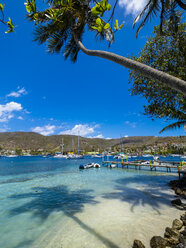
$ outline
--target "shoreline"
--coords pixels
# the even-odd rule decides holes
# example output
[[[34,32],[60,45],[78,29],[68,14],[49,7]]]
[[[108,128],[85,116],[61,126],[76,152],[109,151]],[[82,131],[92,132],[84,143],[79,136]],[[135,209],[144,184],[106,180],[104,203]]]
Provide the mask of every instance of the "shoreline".
[[[182,177],[181,179],[175,180],[170,180],[169,185],[174,192],[175,194],[176,199],[172,200],[171,203],[175,208],[184,212],[185,213],[181,214],[180,219],[174,219],[172,222],[172,226],[170,227],[166,227],[165,230],[164,237],[160,236],[153,236],[150,241],[150,247],[153,248],[186,248],[186,204],[185,204],[180,200],[182,199],[186,199],[186,178]],[[135,239],[132,248],[146,248],[144,244],[139,240]]]
[[[82,177],[85,185],[88,183],[90,189],[94,188],[95,176],[98,175],[99,189],[96,195],[88,193],[87,197],[92,197],[97,204],[92,204],[88,201],[81,205],[83,211],[78,211],[75,217],[67,215],[68,223],[64,225],[64,219],[62,219],[61,225],[53,221],[61,218],[62,208],[56,215],[55,210],[57,205],[53,204],[49,208],[50,218],[47,218],[46,227],[52,223],[51,229],[47,229],[41,237],[35,240],[31,247],[39,248],[43,247],[46,242],[48,248],[55,247],[61,248],[60,244],[67,248],[72,247],[81,248],[85,243],[89,248],[101,247],[106,248],[115,246],[128,248],[131,247],[135,238],[141,239],[147,248],[149,248],[149,240],[154,235],[161,235],[164,231],[164,227],[171,225],[171,215],[179,219],[181,211],[177,210],[170,205],[170,201],[174,198],[174,194],[168,185],[169,181],[177,179],[171,172],[172,177],[166,177],[168,173],[155,172],[151,173],[143,171],[139,172],[134,171],[130,173],[124,172],[124,177],[120,175],[121,170],[107,170],[92,170],[92,173],[85,172],[91,175],[88,179],[81,174],[77,173]],[[55,185],[53,181],[53,175],[51,178],[47,176],[47,182],[46,189],[52,189],[52,191],[47,191],[52,198],[54,197],[54,202],[61,203],[61,191],[58,195],[58,188],[53,189],[58,182],[67,185],[66,176],[67,175],[56,173]],[[34,203],[33,208],[40,213],[40,206],[44,210],[45,205],[39,205],[42,199],[35,190],[33,193],[37,201],[30,201]],[[72,193],[78,189],[72,187],[67,189],[69,194],[62,192],[66,198],[70,200],[72,195],[76,199],[80,199]],[[28,185],[41,186],[41,180],[34,177],[26,183]],[[67,201],[64,206],[64,211],[69,210]],[[101,184],[103,175],[105,176],[104,185]],[[100,190],[105,184],[108,189]],[[49,196],[43,192],[41,196]],[[10,166],[11,170],[17,166]],[[60,199],[55,197],[56,192]],[[36,241],[41,241],[40,246]],[[75,180],[73,184],[77,186]],[[115,184],[109,184],[115,181]],[[68,243],[69,236],[71,239]],[[164,182],[164,175],[166,179]],[[107,185],[114,185],[109,187]],[[55,224],[55,231],[53,226]]]

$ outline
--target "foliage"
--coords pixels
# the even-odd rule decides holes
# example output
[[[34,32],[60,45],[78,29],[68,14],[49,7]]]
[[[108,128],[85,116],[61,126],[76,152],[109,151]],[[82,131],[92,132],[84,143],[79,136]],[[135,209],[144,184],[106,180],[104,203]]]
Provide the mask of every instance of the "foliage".
[[[90,0],[45,0],[46,7],[47,8],[43,11],[38,10],[35,0],[27,0],[25,4],[27,12],[28,12],[27,16],[29,20],[35,22],[36,26],[35,33],[35,41],[37,41],[41,44],[47,42],[48,52],[53,53],[59,53],[64,46],[63,53],[64,57],[66,58],[70,57],[73,62],[76,61],[79,50],[79,48],[76,43],[76,39],[81,41],[84,33],[87,30],[94,31],[97,37],[101,39],[106,39],[110,45],[114,38],[114,33],[119,30],[123,27],[123,24],[119,25],[116,19],[114,27],[112,30],[112,25],[109,24],[113,18],[113,13],[111,13],[111,16],[108,21],[104,19],[105,13],[111,10],[111,6],[108,2],[108,0],[102,0],[98,2]]]
[[[65,135],[60,135],[44,136],[36,133],[28,132],[7,132],[5,133],[0,133],[0,148],[8,150],[14,150],[16,147],[22,150],[22,152],[28,152],[32,151],[32,154],[39,154],[43,152],[41,151],[52,153],[55,151],[61,152],[61,146],[60,148],[62,137],[64,140],[64,153],[68,152],[72,150],[72,138],[76,147],[78,140],[77,136]],[[130,137],[119,139],[109,139],[111,140],[103,139],[89,138],[79,137],[80,149],[83,151],[92,151],[93,147],[97,151],[101,152],[112,147],[113,148],[121,152],[121,142],[123,142],[122,146],[124,150],[125,148],[130,149],[135,152],[137,150],[134,148],[143,147],[145,144],[147,147],[152,146],[165,146],[165,144],[181,144],[186,147],[186,136],[183,136],[180,140],[180,137],[165,137],[143,136]]]
[[[186,10],[186,5],[184,0],[149,0],[144,8],[141,12],[135,19],[133,23],[133,28],[139,20],[142,20],[137,30],[136,35],[137,36],[142,27],[146,24],[151,17],[158,16],[160,12],[160,32],[162,35],[163,31],[163,28],[165,20],[167,20],[171,21],[171,29],[175,31],[177,31],[179,20],[177,17],[176,12],[177,7],[179,7]]]
[[[179,78],[186,80],[186,73],[185,69],[186,61],[186,38],[185,31],[186,23],[182,22],[181,19],[180,14],[177,15],[179,22],[178,29],[176,33],[170,28],[171,22],[170,20],[165,22],[163,30],[164,36],[160,36],[160,26],[156,26],[153,33],[155,37],[150,37],[141,51],[135,58],[135,56],[131,57],[137,61],[138,61],[146,64],[154,68],[161,70]],[[169,126],[169,128],[179,127],[184,125],[186,121],[186,98],[182,94],[175,91],[162,84],[153,81],[146,78],[140,74],[138,74],[131,70],[129,82],[133,84],[131,91],[133,95],[141,95],[147,99],[148,105],[144,106],[145,114],[153,118],[163,118],[177,120],[177,122]],[[164,130],[169,129],[165,128]]]
[[[14,26],[12,21],[10,17],[9,16],[8,21],[3,20],[5,19],[4,14],[4,6],[1,2],[0,4],[0,10],[2,17],[1,19],[0,17],[0,22],[8,27],[8,30],[4,33],[10,33],[14,31],[15,26]]]
[[[15,154],[19,156],[22,155],[22,149],[17,148],[15,151]]]

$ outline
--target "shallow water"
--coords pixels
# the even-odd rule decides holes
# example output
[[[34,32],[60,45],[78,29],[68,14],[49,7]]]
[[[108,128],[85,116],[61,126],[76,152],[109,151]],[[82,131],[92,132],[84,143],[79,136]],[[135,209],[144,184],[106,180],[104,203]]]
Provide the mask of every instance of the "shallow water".
[[[173,218],[179,217],[179,211],[172,207],[170,201],[175,198],[167,184],[171,179],[175,179],[177,175],[164,173],[134,170],[110,169],[102,167],[99,169],[79,170],[80,163],[86,163],[93,160],[88,158],[81,160],[71,160],[36,157],[19,157],[15,158],[0,158],[0,165],[0,247],[7,248],[85,248],[130,248],[134,239],[141,239],[148,248],[149,246],[149,240],[154,235],[162,235],[166,226],[170,226]],[[94,159],[94,161],[101,162],[101,159]]]

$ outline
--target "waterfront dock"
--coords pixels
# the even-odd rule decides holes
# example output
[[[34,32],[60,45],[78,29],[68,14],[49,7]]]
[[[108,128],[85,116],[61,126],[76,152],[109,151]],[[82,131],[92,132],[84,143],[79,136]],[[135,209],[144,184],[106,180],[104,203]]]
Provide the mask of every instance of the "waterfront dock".
[[[152,171],[156,171],[159,168],[165,168],[167,172],[171,172],[171,170],[174,170],[174,172],[178,172],[179,173],[182,169],[182,163],[180,166],[180,162],[176,162],[156,161],[152,162],[154,161],[141,160],[137,160],[139,161],[125,161],[127,162],[121,161],[104,161],[102,162],[103,166],[111,167],[111,165],[115,165],[115,167],[125,168],[129,169],[127,168],[139,169],[139,170],[143,168],[149,168],[151,172]],[[147,163],[148,162],[150,163]]]

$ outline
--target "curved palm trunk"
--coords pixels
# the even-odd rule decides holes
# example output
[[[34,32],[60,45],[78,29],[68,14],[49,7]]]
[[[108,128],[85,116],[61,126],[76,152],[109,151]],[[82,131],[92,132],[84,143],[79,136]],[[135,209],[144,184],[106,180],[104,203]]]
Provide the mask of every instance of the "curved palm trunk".
[[[97,50],[92,50],[86,49],[82,43],[78,40],[76,38],[76,41],[80,49],[86,54],[91,56],[95,56],[106,59],[121,65],[132,70],[133,70],[138,73],[142,74],[150,79],[166,84],[167,86],[186,95],[186,81],[180,79],[163,72],[146,65],[141,63],[119,55],[105,51]]]

